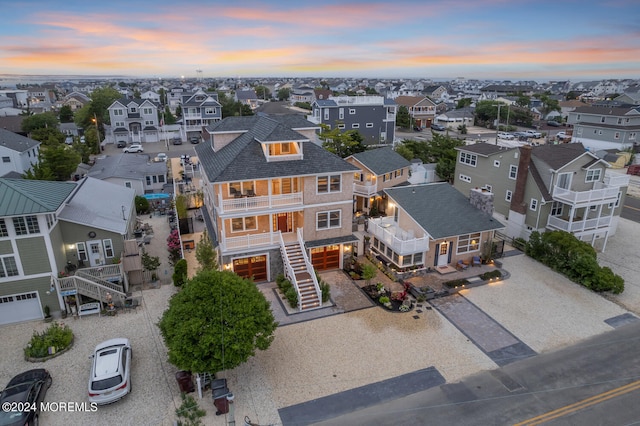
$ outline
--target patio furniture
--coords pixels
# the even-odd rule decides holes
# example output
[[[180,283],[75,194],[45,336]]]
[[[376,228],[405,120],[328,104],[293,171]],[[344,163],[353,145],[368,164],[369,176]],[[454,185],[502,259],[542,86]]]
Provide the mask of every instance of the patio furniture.
[[[482,262],[480,256],[473,256],[472,261],[472,266],[481,266]]]
[[[465,270],[469,267],[468,266],[461,258],[457,263],[456,265],[456,269],[461,270]]]

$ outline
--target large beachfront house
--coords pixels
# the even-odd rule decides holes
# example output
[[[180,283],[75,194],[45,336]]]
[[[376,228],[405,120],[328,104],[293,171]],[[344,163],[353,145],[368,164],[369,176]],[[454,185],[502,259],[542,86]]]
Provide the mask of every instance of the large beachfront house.
[[[629,180],[627,175],[606,174],[607,163],[585,149],[581,143],[575,143],[532,147],[528,145],[517,148],[507,148],[492,144],[479,143],[457,148],[458,154],[453,185],[463,194],[469,194],[471,190],[476,189],[494,194],[495,217],[507,223],[506,234],[511,237],[528,239],[532,231],[564,230],[604,251],[608,237],[615,234],[623,200]]]
[[[635,147],[640,143],[640,107],[623,108],[619,107],[581,106],[568,113],[567,123],[573,126],[572,141],[581,143],[587,148],[593,151],[611,149],[623,150]]]
[[[230,117],[206,127],[203,133],[205,142],[196,147],[202,177],[205,208],[203,212],[211,217],[211,232],[216,241],[220,265],[244,277],[251,277],[257,282],[274,280],[282,271],[298,290],[299,309],[309,309],[321,306],[321,296],[314,270],[342,268],[344,255],[350,254],[355,238],[352,233],[353,178],[357,168],[313,143],[318,126],[297,115],[284,115],[270,116],[260,114],[247,117]]]
[[[113,102],[108,108],[111,125],[107,128],[107,132],[105,138],[108,142],[115,143],[122,141],[128,143],[138,143],[159,142],[161,139],[159,129],[158,104],[148,99],[132,99],[122,98]]]

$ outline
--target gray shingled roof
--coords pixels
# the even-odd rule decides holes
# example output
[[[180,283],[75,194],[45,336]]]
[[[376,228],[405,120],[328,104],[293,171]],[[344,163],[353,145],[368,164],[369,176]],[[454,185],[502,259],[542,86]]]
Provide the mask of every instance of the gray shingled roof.
[[[532,148],[532,155],[548,164],[553,170],[557,170],[574,160],[588,152],[581,143],[568,143],[570,144],[547,145],[543,145]]]
[[[433,239],[437,239],[478,232],[504,228],[505,225],[471,205],[466,197],[446,182],[430,184],[390,188],[385,190],[389,197],[411,216]]]
[[[314,128],[313,124],[299,116],[291,115],[272,117],[260,115],[247,117],[229,117],[210,127],[211,132],[245,132],[215,153],[209,144],[200,144],[195,149],[201,165],[210,182],[224,182],[290,176],[297,176],[331,172],[354,171],[359,169],[344,160],[309,141],[294,128]],[[267,162],[259,141],[293,141],[302,141],[303,160]]]
[[[128,227],[128,221],[123,219],[123,209],[124,217],[128,218],[132,210],[135,197],[135,190],[111,183],[88,177],[78,183],[79,187],[75,194],[68,201],[58,216],[62,220],[95,228],[107,230],[122,235],[126,234]]]
[[[103,180],[114,177],[120,178],[142,180],[148,175],[158,175],[167,173],[167,166],[165,162],[151,162],[148,154],[119,154],[103,156],[96,158],[95,165],[89,170],[88,175],[94,178]]]
[[[21,179],[8,179],[2,178],[0,181],[0,216],[8,216],[34,214],[55,212],[75,188],[77,184],[69,182],[45,181]]]
[[[24,152],[34,147],[40,145],[40,142],[26,137],[1,128],[0,129],[0,145],[15,151],[20,152]]]
[[[378,176],[406,167],[410,166],[410,162],[396,152],[390,147],[384,147],[354,154],[350,156],[357,160]]]
[[[484,143],[483,141],[478,143],[472,144],[460,147],[456,147],[455,149],[461,151],[469,152],[484,156],[488,156],[501,151],[505,151],[511,148],[506,148],[499,145]]]

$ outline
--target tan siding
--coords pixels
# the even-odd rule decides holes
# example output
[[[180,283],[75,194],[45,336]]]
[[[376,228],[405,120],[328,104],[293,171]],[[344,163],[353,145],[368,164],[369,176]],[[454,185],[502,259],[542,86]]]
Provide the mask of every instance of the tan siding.
[[[344,205],[339,205],[322,207],[306,208],[304,212],[304,241],[312,241],[321,239],[332,238],[351,235],[352,231],[352,207],[349,203]],[[316,219],[316,213],[330,211],[334,211],[339,209],[341,212],[341,227],[339,228],[323,230],[316,230],[317,226]]]
[[[40,273],[51,272],[51,269],[45,243],[44,237],[40,236],[40,237],[16,239],[16,244],[25,275],[37,274]]]

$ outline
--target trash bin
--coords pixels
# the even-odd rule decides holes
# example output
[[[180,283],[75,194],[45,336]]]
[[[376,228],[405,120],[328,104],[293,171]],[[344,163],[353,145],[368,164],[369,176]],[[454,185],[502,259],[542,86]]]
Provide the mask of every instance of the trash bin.
[[[227,397],[230,393],[228,388],[226,388],[226,382],[224,387],[219,387],[215,389],[212,388],[212,396],[214,405],[217,410],[215,414],[220,415],[228,413],[229,409],[229,402]]]
[[[187,371],[178,371],[175,376],[179,386],[181,392],[185,393],[189,393],[194,392],[195,388],[193,382],[191,373]]]

